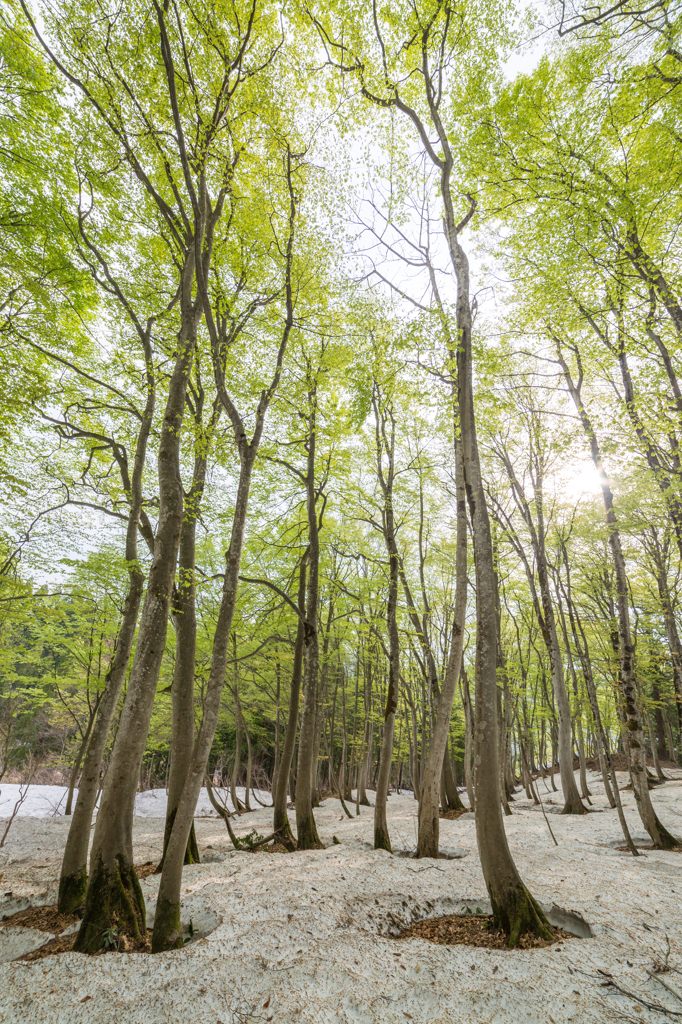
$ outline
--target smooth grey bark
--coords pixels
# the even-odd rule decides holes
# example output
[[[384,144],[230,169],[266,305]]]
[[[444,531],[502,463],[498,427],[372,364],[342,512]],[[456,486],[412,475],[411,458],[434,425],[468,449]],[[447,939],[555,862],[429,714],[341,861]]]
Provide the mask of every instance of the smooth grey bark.
[[[304,660],[303,705],[300,725],[295,800],[296,810],[297,846],[302,850],[323,848],[318,835],[313,812],[312,772],[315,752],[315,729],[319,672],[319,634],[318,630],[320,541],[319,534],[324,505],[318,515],[317,504],[322,492],[315,485],[315,465],[317,430],[317,383],[314,378],[309,384],[308,399],[308,423],[306,443],[307,455],[307,466],[303,481],[305,486],[309,544],[308,555],[308,574],[304,631]]]
[[[504,525],[511,540],[524,565],[539,626],[547,652],[557,713],[558,735],[558,755],[565,814],[585,814],[586,810],[580,797],[573,772],[573,749],[570,705],[564,677],[562,654],[557,636],[556,619],[550,586],[546,549],[546,530],[544,518],[544,469],[538,425],[531,422],[531,474],[533,487],[536,522],[533,517],[530,504],[506,450],[500,446],[498,454],[507,474],[515,503],[527,527],[535,562],[535,572],[523,547],[508,519]],[[537,588],[534,582],[537,573]]]
[[[189,255],[183,268],[182,282],[181,321],[173,370],[170,378],[158,453],[159,505],[158,524],[132,668],[115,743],[102,791],[101,804],[95,827],[90,858],[90,874],[82,922],[74,948],[81,952],[94,952],[103,945],[105,932],[115,926],[137,941],[145,934],[145,906],[133,862],[132,825],[135,798],[165,644],[182,521],[183,497],[179,455],[187,384],[194,354],[197,318],[201,306],[193,301],[194,258]]]
[[[376,458],[377,477],[383,497],[381,512],[382,532],[389,562],[388,570],[388,589],[386,619],[389,644],[389,661],[388,680],[374,812],[374,848],[392,851],[387,819],[387,800],[393,754],[395,719],[398,707],[400,674],[400,643],[397,618],[399,563],[393,502],[393,491],[395,475],[395,420],[391,400],[383,400],[375,380],[372,394],[375,422]],[[384,469],[384,458],[388,462]]]
[[[462,446],[457,415],[455,411],[454,457],[457,504],[455,587],[455,598],[448,660],[442,687],[436,701],[435,716],[427,758],[421,782],[418,821],[417,857],[438,857],[439,847],[439,824],[438,787],[441,768],[447,755],[447,742],[455,692],[462,668],[464,636],[467,596],[467,519]],[[470,782],[470,745],[467,751],[465,733],[465,775],[468,791]],[[474,809],[473,792],[469,792],[470,808]]]
[[[295,158],[287,145],[284,163],[289,204],[283,288],[285,305],[284,323],[271,380],[261,393],[255,412],[255,425],[249,442],[244,422],[226,387],[225,366],[230,347],[256,310],[252,303],[250,315],[234,322],[222,315],[219,302],[218,316],[214,317],[205,267],[197,263],[197,283],[211,344],[213,369],[217,395],[230,421],[240,462],[240,468],[230,541],[225,557],[225,568],[220,606],[215,629],[210,668],[201,721],[167,849],[160,883],[152,944],[154,953],[182,946],[180,899],[184,854],[218,721],[227,665],[228,646],[237,598],[251,479],[268,409],[279,385],[285,353],[294,323],[293,261],[297,203],[293,177]],[[246,46],[250,32],[250,26],[243,41]]]
[[[668,581],[667,569],[669,544],[667,536],[660,540],[657,528],[650,526],[644,530],[644,543],[655,575],[661,610],[663,616],[666,634],[671,657],[677,719],[681,738],[682,736],[682,642],[681,642]]]
[[[324,723],[324,708],[327,697],[329,659],[329,645],[331,626],[333,620],[334,606],[333,600],[330,598],[328,602],[327,619],[326,626],[323,630],[323,639],[321,655],[321,663],[316,698],[313,750],[311,765],[311,790],[313,807],[320,807],[320,781],[321,777],[320,762],[320,753]]]
[[[200,511],[205,485],[208,455],[213,434],[221,412],[221,405],[216,399],[208,425],[203,424],[204,392],[199,382],[192,411],[196,430],[192,483],[184,498],[183,520],[180,539],[177,578],[172,604],[172,619],[175,629],[175,663],[171,688],[172,710],[171,760],[168,780],[168,794],[163,853],[157,871],[162,870],[163,860],[184,785],[194,743],[195,724],[194,685],[196,646],[196,584],[195,580],[196,526]],[[185,864],[198,863],[200,858],[195,834],[192,828],[185,854]]]
[[[475,811],[475,796],[473,774],[473,747],[474,715],[467,672],[462,668],[460,676],[461,680],[460,684],[465,717],[465,739],[464,762],[465,783],[471,811]]]
[[[245,785],[245,798],[244,802],[246,811],[251,811],[250,794],[252,787],[252,773],[253,761],[251,740],[247,722],[244,718],[242,710],[240,705],[239,711],[242,721],[247,744],[247,763]]]
[[[305,617],[306,573],[308,552],[307,548],[300,560],[297,604],[298,618],[293,661],[289,708],[285,733],[278,770],[273,781],[273,831],[278,834],[282,843],[293,852],[296,846],[287,813],[287,801],[289,777],[293,760],[296,738],[303,667]]]
[[[573,349],[577,367],[577,378],[574,378],[564,356],[560,339],[555,337],[557,357],[589,443],[593,463],[599,474],[608,533],[608,541],[614,568],[616,583],[620,672],[620,682],[623,698],[622,712],[626,731],[631,778],[637,806],[643,824],[656,848],[669,849],[679,846],[679,841],[660,822],[651,802],[647,774],[645,741],[637,695],[637,686],[634,668],[634,647],[631,634],[628,584],[613,496],[603,462],[596,434],[582,399],[583,370],[578,348]]]
[[[366,788],[368,781],[368,755],[370,744],[370,725],[372,682],[373,677],[371,660],[363,662],[364,678],[363,696],[364,700],[363,712],[364,712],[361,742],[357,758],[356,773],[356,816],[359,816],[359,806],[370,806],[370,802],[367,796]]]
[[[655,709],[654,713],[656,725],[656,739],[658,756],[664,760],[672,758],[672,750],[668,752],[667,734],[665,728],[661,694],[656,682],[652,682],[652,699],[655,703]]]
[[[578,686],[577,674],[575,668],[561,596],[561,586],[557,583],[556,590],[557,605],[564,641],[564,645],[568,662],[575,702],[575,728],[579,757],[579,768],[581,788],[581,797],[591,804],[590,798],[591,794],[589,790],[587,780],[581,704]]]
[[[159,892],[152,944],[153,953],[178,947],[182,941],[179,914],[179,899],[185,851],[193,822],[194,812],[205,774],[208,757],[217,725],[222,692],[227,669],[227,654],[232,621],[236,601],[253,460],[248,452],[242,462],[229,547],[227,551],[222,596],[214,637],[212,655],[201,723],[195,741],[175,819],[166,850]]]
[[[455,214],[451,191],[452,156],[448,139],[433,97],[428,101],[432,119],[444,154],[434,160],[440,171],[446,237],[457,284],[457,383],[463,458],[464,484],[472,530],[476,581],[476,608],[477,624],[475,725],[474,748],[477,841],[483,874],[491,901],[494,921],[507,935],[510,946],[516,945],[521,935],[529,933],[549,938],[551,933],[544,914],[525,886],[515,865],[506,838],[499,795],[499,744],[497,732],[497,637],[495,572],[491,532],[481,471],[476,431],[473,392],[472,322],[468,258],[458,238],[473,214],[475,205],[472,199],[469,214],[458,223]]]
[[[459,223],[455,214],[451,180],[455,162],[448,134],[441,119],[440,106],[444,93],[434,84],[442,79],[451,26],[449,9],[440,9],[405,42],[403,47],[417,49],[419,77],[412,80],[422,82],[426,121],[405,102],[397,85],[386,80],[383,94],[375,93],[376,82],[365,79],[365,65],[340,41],[332,39],[318,20],[314,22],[323,39],[344,64],[338,65],[359,75],[363,96],[377,106],[398,110],[416,128],[422,148],[439,175],[447,245],[457,284],[456,335],[458,404],[462,442],[465,489],[473,533],[476,571],[477,643],[475,760],[476,764],[477,838],[483,872],[492,904],[495,921],[507,934],[510,945],[515,945],[522,934],[529,932],[548,938],[551,934],[544,915],[522,882],[509,851],[500,808],[497,721],[496,632],[493,559],[490,526],[484,495],[474,416],[471,334],[472,322],[468,259],[458,236],[474,215],[475,203],[470,196],[470,211]],[[374,23],[379,45],[384,47],[378,22]]]
[[[65,816],[71,816],[72,812],[73,797],[80,767],[88,745],[92,727],[98,708],[98,700],[91,711],[85,733],[82,736],[71,770],[67,792],[67,798],[64,812]]]
[[[439,676],[429,630],[430,606],[427,593],[424,572],[426,558],[423,541],[424,517],[422,480],[420,474],[420,514],[418,538],[419,554],[419,577],[423,609],[422,617],[418,613],[402,560],[398,561],[400,578],[405,597],[408,615],[422,651],[417,657],[426,688],[430,708],[434,703],[439,706],[440,698]],[[453,770],[446,744],[443,753],[440,773],[443,786],[444,807],[460,810],[464,808],[458,793]],[[452,362],[455,357],[453,343],[449,333],[447,321],[437,284],[437,279],[429,258],[427,263],[434,297],[448,343],[449,357]],[[419,766],[419,780],[414,791],[420,802],[428,755],[427,746],[423,741]],[[457,416],[456,395],[452,394],[453,416]],[[432,817],[433,808],[430,804],[424,813],[427,819]],[[422,735],[425,740],[424,729]]]

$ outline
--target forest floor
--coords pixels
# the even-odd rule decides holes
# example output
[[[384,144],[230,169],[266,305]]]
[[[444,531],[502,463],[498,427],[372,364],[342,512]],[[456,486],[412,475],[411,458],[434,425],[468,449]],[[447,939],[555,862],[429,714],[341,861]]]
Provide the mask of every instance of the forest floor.
[[[0,929],[0,1021],[25,1024],[236,1024],[251,1022],[330,1024],[405,1024],[551,1024],[680,1019],[681,1004],[662,983],[682,992],[682,853],[650,851],[637,859],[617,849],[624,844],[616,813],[608,808],[596,775],[589,774],[595,813],[579,817],[561,816],[558,794],[540,792],[559,846],[555,846],[542,813],[518,793],[506,825],[511,850],[525,881],[542,905],[555,904],[580,914],[592,928],[593,938],[570,937],[546,948],[514,950],[438,945],[421,938],[394,939],[390,933],[417,920],[485,906],[485,888],[478,859],[473,815],[441,821],[441,845],[453,859],[417,860],[371,850],[373,810],[363,807],[359,818],[346,818],[337,799],[326,799],[315,815],[326,850],[285,855],[232,851],[223,821],[206,817],[196,818],[197,838],[204,863],[184,869],[183,921],[192,918],[197,934],[215,929],[179,950],[159,955],[114,953],[95,957],[69,952],[33,961],[2,962],[30,947],[31,936],[7,924]],[[53,904],[68,819],[55,817],[17,817],[0,852],[0,918],[30,904]],[[417,804],[410,796],[389,797],[389,824],[394,851],[415,848]],[[682,771],[651,793],[657,812],[668,829],[682,838]],[[164,818],[136,817],[134,834],[136,864],[159,860]],[[271,810],[261,809],[234,820],[237,834],[270,833]],[[630,791],[622,792],[626,813],[636,842],[646,842]],[[158,891],[159,876],[149,875],[141,882],[150,914]],[[675,1018],[648,1007],[651,1003],[677,1011]],[[665,957],[672,971],[651,977]]]

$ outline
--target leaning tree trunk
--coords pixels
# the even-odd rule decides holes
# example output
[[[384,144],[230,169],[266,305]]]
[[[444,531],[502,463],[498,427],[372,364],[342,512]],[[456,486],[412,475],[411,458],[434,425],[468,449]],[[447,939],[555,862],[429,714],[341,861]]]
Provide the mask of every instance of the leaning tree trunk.
[[[131,674],[110,764],[103,786],[101,804],[96,823],[90,860],[90,874],[82,923],[74,947],[76,951],[93,953],[103,946],[106,934],[113,928],[138,942],[146,933],[145,905],[133,863],[132,828],[135,798],[165,644],[182,522],[183,494],[180,470],[180,443],[187,385],[195,347],[197,311],[192,302],[193,261],[189,258],[183,270],[182,322],[174,368],[171,376],[158,453],[159,515],[154,549]]]
[[[417,857],[438,857],[439,847],[439,821],[438,788],[443,761],[447,754],[447,743],[455,691],[462,667],[463,646],[467,596],[467,522],[462,447],[459,424],[457,415],[454,451],[455,461],[457,506],[456,543],[456,588],[449,656],[442,687],[436,703],[435,718],[428,755],[421,783],[418,823]],[[465,779],[468,773],[466,742],[465,737]],[[471,808],[475,804],[470,793]]]
[[[647,774],[645,741],[638,702],[634,665],[634,653],[630,625],[629,593],[625,562],[621,546],[620,533],[610,484],[604,466],[597,438],[581,397],[582,371],[579,354],[576,354],[580,376],[578,382],[574,381],[563,355],[559,341],[555,339],[558,357],[568,386],[590,444],[592,459],[600,478],[610,548],[615,572],[617,600],[620,678],[623,700],[622,712],[627,733],[630,773],[637,806],[643,824],[657,849],[672,849],[679,845],[679,841],[667,831],[658,818],[651,802]]]
[[[69,780],[66,804],[64,812],[65,816],[71,816],[72,812],[73,798],[79,771],[88,745],[94,720],[97,713],[99,700],[91,710],[86,730],[82,737],[80,745],[73,764]]]
[[[125,551],[129,577],[129,586],[124,605],[121,623],[105,681],[105,688],[100,700],[84,758],[77,800],[63,856],[59,886],[58,907],[60,914],[70,915],[84,903],[87,887],[87,861],[92,818],[100,791],[101,764],[130,658],[145,581],[138,560],[138,537],[142,504],[142,481],[149,434],[153,420],[155,404],[155,388],[149,327],[142,337],[145,358],[147,397],[135,447],[132,476],[123,482],[130,495],[130,508],[126,532]],[[149,543],[153,541],[151,534],[144,531]]]
[[[116,644],[107,675],[104,692],[100,701],[84,760],[77,800],[70,826],[63,857],[59,884],[58,907],[60,914],[70,915],[83,906],[87,888],[87,860],[92,818],[99,793],[101,765],[115,711],[118,703],[134,639],[140,603],[144,589],[144,577],[135,558],[128,558],[130,582]],[[137,539],[137,520],[133,526],[129,522],[128,539],[133,533],[135,546]]]

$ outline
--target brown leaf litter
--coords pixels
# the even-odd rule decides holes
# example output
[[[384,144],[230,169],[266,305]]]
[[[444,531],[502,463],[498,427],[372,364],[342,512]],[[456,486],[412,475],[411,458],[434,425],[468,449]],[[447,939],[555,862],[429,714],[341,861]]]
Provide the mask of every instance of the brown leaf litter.
[[[501,931],[494,930],[492,915],[452,915],[417,921],[402,931],[396,939],[420,938],[439,945],[464,945],[494,949],[509,949],[506,935]],[[525,950],[535,948],[542,948],[565,941],[574,937],[560,928],[550,927],[554,937],[549,941],[526,934],[520,938],[517,949]]]

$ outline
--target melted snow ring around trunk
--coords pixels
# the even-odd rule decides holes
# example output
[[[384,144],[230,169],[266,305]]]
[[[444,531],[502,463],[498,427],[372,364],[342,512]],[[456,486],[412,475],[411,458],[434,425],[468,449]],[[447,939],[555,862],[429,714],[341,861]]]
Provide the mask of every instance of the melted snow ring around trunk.
[[[52,932],[38,928],[12,924],[12,915],[5,915],[0,927],[0,964],[6,963],[16,960],[45,946],[57,938],[62,939],[76,934],[81,926],[79,921],[72,924],[58,933]],[[197,941],[212,933],[222,924],[223,918],[209,906],[197,906],[195,902],[190,906],[181,906],[181,926],[184,945]],[[44,907],[45,903],[39,899],[34,902],[30,900],[17,901],[18,909],[12,908],[14,914],[35,907]],[[153,926],[156,906],[147,906],[146,922],[149,931]],[[70,948],[57,951],[67,953]]]
[[[357,917],[364,918],[361,926],[385,936],[398,938],[405,929],[418,922],[452,915],[463,916],[488,916],[493,913],[489,898],[449,897],[426,901],[421,903],[409,896],[405,896],[399,902],[393,899],[391,907],[375,899],[375,906],[364,909],[364,913],[358,908]],[[539,904],[551,925],[579,938],[593,938],[593,932],[588,922],[578,913],[562,908],[555,904],[546,905]]]

